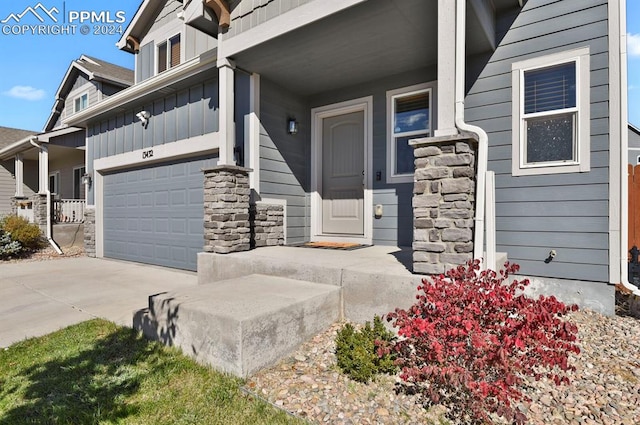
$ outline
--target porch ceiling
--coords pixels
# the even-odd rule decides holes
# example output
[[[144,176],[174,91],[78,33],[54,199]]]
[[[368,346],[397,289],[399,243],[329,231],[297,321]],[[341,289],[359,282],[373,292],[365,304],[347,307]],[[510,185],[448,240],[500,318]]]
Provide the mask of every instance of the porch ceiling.
[[[298,94],[307,96],[323,92],[435,65],[437,61],[437,2],[421,0],[370,0],[361,4],[242,52],[233,58],[239,67],[252,72],[256,72]],[[481,24],[469,7],[470,12],[468,18],[467,55],[489,50],[491,46],[484,36],[478,33]]]
[[[58,146],[50,144],[47,144],[49,156],[49,162],[53,161],[59,158],[63,158],[68,156],[71,150],[84,151],[84,148],[74,148]],[[38,149],[34,148],[30,148],[27,150],[23,151],[23,160],[38,161]]]

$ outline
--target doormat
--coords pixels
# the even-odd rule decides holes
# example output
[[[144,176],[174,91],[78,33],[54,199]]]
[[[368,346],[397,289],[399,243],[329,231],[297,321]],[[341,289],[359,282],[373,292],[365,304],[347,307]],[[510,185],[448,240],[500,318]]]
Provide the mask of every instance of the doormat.
[[[354,250],[367,247],[369,245],[365,245],[354,243],[332,242],[308,242],[296,246],[311,248],[331,249],[338,250]]]

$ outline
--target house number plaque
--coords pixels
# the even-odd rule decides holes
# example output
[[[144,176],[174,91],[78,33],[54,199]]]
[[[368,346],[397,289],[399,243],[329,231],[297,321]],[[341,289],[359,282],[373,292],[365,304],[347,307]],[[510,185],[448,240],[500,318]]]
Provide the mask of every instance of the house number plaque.
[[[148,159],[153,157],[153,150],[151,149],[142,152],[142,158],[144,159]]]

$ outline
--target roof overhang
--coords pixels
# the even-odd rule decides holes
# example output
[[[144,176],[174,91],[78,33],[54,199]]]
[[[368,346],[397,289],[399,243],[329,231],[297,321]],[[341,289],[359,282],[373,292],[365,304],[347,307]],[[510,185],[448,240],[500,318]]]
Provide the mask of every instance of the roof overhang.
[[[117,47],[122,50],[131,53],[136,53],[135,48],[136,44],[139,46],[140,38],[143,31],[151,24],[151,20],[154,16],[154,12],[166,2],[163,0],[144,0],[139,7],[131,21],[116,44]],[[132,43],[131,39],[135,40],[137,43]]]
[[[83,130],[82,128],[76,127],[66,127],[54,131],[43,133],[35,133],[20,140],[0,150],[0,160],[7,160],[22,152],[29,150],[34,147],[32,141],[39,143],[49,143],[52,138],[61,136]]]

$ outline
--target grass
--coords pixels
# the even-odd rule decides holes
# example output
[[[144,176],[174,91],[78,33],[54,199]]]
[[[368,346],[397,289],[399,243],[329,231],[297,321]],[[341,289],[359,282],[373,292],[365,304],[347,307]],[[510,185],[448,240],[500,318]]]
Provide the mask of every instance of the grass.
[[[43,337],[22,341],[0,352],[0,425],[35,424],[275,424],[299,424],[304,423],[269,405],[240,391],[242,381],[197,364],[177,351],[146,340],[133,331],[103,320],[91,320]]]

